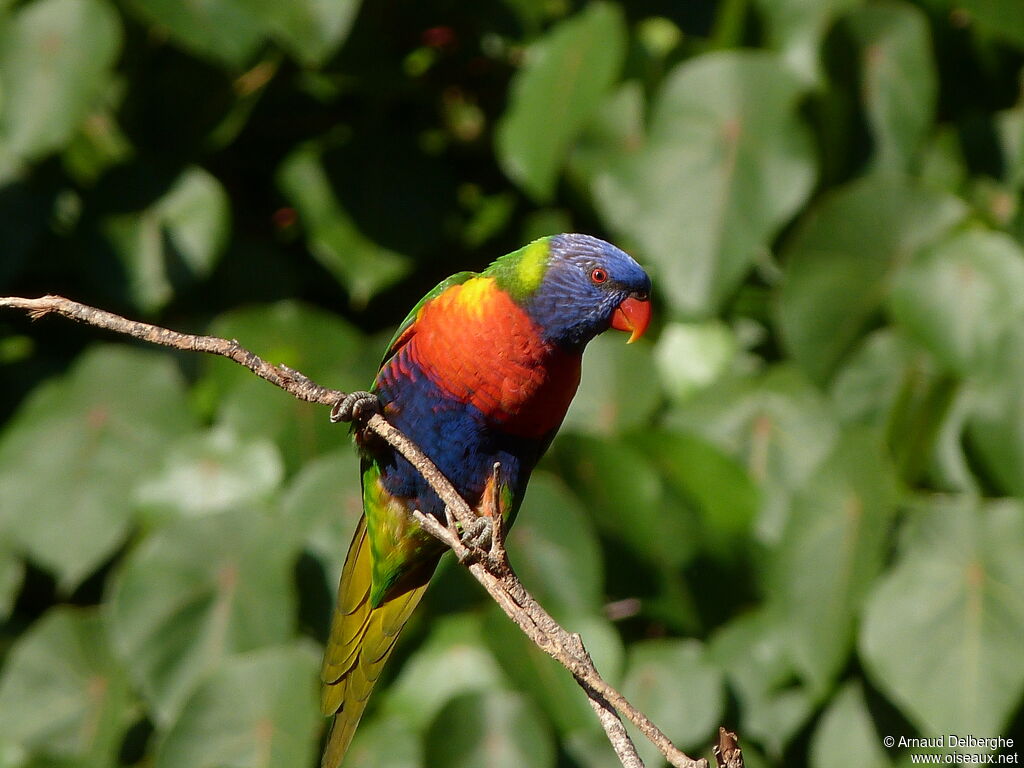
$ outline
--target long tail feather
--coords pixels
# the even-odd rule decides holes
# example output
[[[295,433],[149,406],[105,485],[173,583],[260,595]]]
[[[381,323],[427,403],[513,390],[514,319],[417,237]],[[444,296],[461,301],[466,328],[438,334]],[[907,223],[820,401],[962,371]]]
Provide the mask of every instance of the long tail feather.
[[[324,715],[335,715],[320,768],[339,768],[350,744],[373,687],[402,629],[423,595],[433,568],[428,569],[421,584],[412,585],[408,590],[389,597],[376,608],[372,607],[370,596],[372,571],[369,539],[364,516],[357,527],[342,574],[335,613],[321,671],[322,687],[321,707]]]

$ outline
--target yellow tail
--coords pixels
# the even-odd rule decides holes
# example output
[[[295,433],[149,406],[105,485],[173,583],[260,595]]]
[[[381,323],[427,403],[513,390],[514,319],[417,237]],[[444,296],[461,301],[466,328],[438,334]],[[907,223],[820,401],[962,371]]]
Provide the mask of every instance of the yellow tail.
[[[376,608],[371,607],[371,555],[365,516],[360,519],[342,572],[337,603],[321,670],[322,688],[321,708],[325,716],[335,715],[320,768],[339,768],[348,748],[374,685],[403,627],[423,595],[433,568],[427,569],[424,579],[407,590],[390,596]]]

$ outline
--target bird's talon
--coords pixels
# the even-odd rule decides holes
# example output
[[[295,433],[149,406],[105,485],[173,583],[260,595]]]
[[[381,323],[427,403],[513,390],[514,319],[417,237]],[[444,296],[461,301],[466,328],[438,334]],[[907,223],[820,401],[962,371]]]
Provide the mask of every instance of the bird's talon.
[[[332,423],[356,421],[362,421],[374,414],[380,412],[380,403],[378,398],[375,394],[365,391],[356,391],[348,394],[334,405],[331,410],[330,419]]]
[[[479,517],[466,529],[465,529],[461,538],[464,545],[471,550],[476,550],[485,551],[489,548],[491,539],[492,525],[490,518],[486,517]]]

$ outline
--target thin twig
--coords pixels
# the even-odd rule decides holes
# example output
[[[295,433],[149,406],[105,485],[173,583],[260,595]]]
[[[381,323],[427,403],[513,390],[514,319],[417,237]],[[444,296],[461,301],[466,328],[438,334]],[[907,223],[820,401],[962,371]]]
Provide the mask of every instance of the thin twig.
[[[624,768],[644,768],[644,764],[640,758],[633,743],[626,730],[620,718],[608,700],[588,686],[585,681],[575,678],[577,682],[587,694],[589,704],[594,710],[612,746]]]
[[[425,479],[447,507],[447,525],[417,510],[411,514],[425,530],[448,546],[514,622],[538,647],[561,663],[583,688],[623,766],[639,768],[643,765],[615,710],[630,720],[676,768],[708,768],[707,760],[690,758],[674,746],[666,735],[601,677],[577,634],[569,633],[556,622],[525,589],[509,563],[504,546],[504,524],[497,510],[497,499],[492,499],[492,527],[489,548],[474,550],[463,541],[455,524],[457,520],[463,534],[473,529],[478,516],[431,461],[417,446],[378,413],[367,418],[364,428],[374,432],[405,457]],[[233,340],[187,334],[135,321],[58,296],[47,296],[37,299],[0,296],[0,306],[27,310],[34,320],[53,313],[87,324],[180,350],[205,352],[226,357],[248,368],[253,373],[304,401],[333,406],[345,397],[345,393],[318,385],[306,376],[283,365],[271,365]],[[738,753],[733,733],[728,747]]]
[[[305,401],[332,406],[344,393],[319,386],[303,375],[285,366],[271,365],[233,340],[216,337],[185,334],[142,322],[136,321],[55,295],[48,295],[37,299],[14,297],[0,297],[0,306],[27,310],[32,320],[37,320],[52,312],[81,323],[128,335],[144,341],[185,351],[199,351],[226,357],[244,366],[258,376],[287,391],[295,397]]]
[[[742,752],[738,744],[737,735],[720,726],[717,743],[713,748],[713,752],[718,768],[744,768],[744,762]]]

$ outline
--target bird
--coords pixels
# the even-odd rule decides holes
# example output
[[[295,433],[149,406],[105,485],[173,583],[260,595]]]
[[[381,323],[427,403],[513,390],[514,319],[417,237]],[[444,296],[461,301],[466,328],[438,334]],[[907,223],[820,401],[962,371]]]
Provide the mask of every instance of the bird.
[[[543,237],[497,259],[480,273],[462,272],[443,280],[412,309],[390,342],[369,394],[373,407],[423,451],[478,514],[483,512],[485,498],[494,499],[505,525],[511,525],[522,502],[531,473],[560,426],[579,385],[584,347],[609,327],[630,333],[630,344],[644,334],[651,318],[650,277],[632,257],[608,242],[589,235],[568,233]],[[414,509],[445,522],[445,505],[416,469],[395,450],[357,423],[353,430],[360,458],[363,509],[344,564],[321,671],[323,715],[333,718],[322,759],[321,768],[339,768],[373,689],[402,629],[421,598],[445,548],[410,516]],[[354,392],[340,408],[352,410]],[[331,411],[334,421],[351,416]]]

